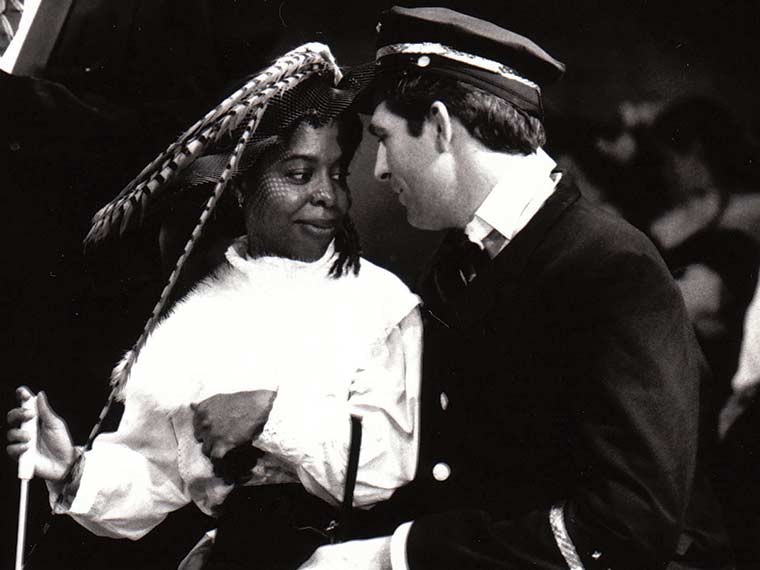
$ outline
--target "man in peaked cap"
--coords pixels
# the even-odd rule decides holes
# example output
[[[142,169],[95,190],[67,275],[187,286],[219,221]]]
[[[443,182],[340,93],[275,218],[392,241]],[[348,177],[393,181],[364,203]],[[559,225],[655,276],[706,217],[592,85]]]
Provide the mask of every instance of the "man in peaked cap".
[[[412,226],[449,231],[421,288],[427,311],[419,464],[415,481],[373,511],[387,526],[384,537],[320,548],[305,568],[497,568],[586,569],[731,568],[719,512],[702,469],[702,451],[698,449],[699,395],[706,370],[676,286],[652,243],[626,223],[590,205],[555,169],[555,163],[543,150],[542,87],[560,78],[565,67],[530,40],[495,25],[444,8],[393,8],[381,16],[376,64],[378,78],[370,130],[379,140],[374,174],[397,194]]]

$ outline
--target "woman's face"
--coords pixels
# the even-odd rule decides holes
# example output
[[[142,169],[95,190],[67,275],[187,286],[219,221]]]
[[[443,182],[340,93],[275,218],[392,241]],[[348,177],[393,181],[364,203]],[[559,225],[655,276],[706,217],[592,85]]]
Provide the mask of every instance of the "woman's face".
[[[271,255],[305,261],[314,261],[322,257],[348,210],[349,202],[344,174],[341,168],[341,149],[338,143],[338,127],[335,122],[317,129],[305,123],[297,128],[288,146],[277,151],[258,174],[250,177],[245,183],[251,185],[244,190],[243,210],[250,255]]]

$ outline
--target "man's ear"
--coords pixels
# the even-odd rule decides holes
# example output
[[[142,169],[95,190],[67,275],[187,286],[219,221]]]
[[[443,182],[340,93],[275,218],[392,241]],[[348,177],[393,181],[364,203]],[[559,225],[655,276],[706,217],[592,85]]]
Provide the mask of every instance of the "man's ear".
[[[434,101],[429,110],[427,118],[434,130],[436,148],[441,152],[448,152],[451,147],[451,142],[453,133],[451,117],[445,104],[439,101]]]

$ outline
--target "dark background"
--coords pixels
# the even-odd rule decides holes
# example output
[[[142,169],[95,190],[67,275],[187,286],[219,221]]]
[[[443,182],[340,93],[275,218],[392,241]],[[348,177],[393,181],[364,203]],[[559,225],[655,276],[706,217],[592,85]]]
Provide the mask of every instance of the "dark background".
[[[355,65],[373,58],[376,14],[393,2],[347,1],[119,0],[75,0],[47,67],[33,79],[0,76],[0,204],[3,252],[2,317],[4,325],[0,401],[6,410],[14,404],[13,389],[22,383],[47,391],[54,406],[69,422],[76,442],[83,442],[105,399],[111,366],[136,338],[157,296],[164,275],[151,224],[140,235],[84,253],[81,244],[90,216],[176,136],[230,91],[230,85],[297,44],[314,40],[329,43],[341,65]],[[731,108],[751,131],[758,133],[757,87],[760,64],[755,36],[760,9],[754,1],[703,0],[698,2],[553,0],[530,2],[448,2],[444,4],[527,35],[568,66],[564,80],[545,91],[550,152],[587,141],[579,124],[613,132],[619,127],[619,109],[622,102],[671,101],[691,93],[712,96]],[[370,179],[375,147],[367,136],[351,169],[355,216],[367,257],[393,270],[411,285],[439,236],[410,229],[396,200]],[[84,567],[98,560],[113,567],[148,567],[139,556],[154,557],[158,549],[181,552],[203,532],[187,514],[152,534],[136,556],[133,549],[93,541],[64,520],[56,522],[36,556],[57,556],[58,567]],[[3,547],[0,551],[0,568],[12,568],[17,492],[14,463],[1,461]],[[29,538],[36,541],[47,510],[44,487],[34,482]]]

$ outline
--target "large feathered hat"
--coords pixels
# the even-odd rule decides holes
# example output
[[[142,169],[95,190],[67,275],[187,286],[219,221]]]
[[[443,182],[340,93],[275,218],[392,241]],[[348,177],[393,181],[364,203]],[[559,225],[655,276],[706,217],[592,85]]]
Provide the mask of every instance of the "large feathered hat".
[[[92,245],[116,233],[120,235],[136,227],[159,204],[165,203],[168,194],[187,187],[182,183],[217,182],[214,194],[222,192],[232,176],[245,166],[245,159],[257,144],[285,130],[306,111],[313,111],[320,121],[327,123],[347,108],[355,98],[363,80],[357,73],[344,78],[328,47],[319,43],[307,43],[289,52],[249,80],[188,129],[173,143],[141,171],[118,195],[95,214],[85,242]]]

